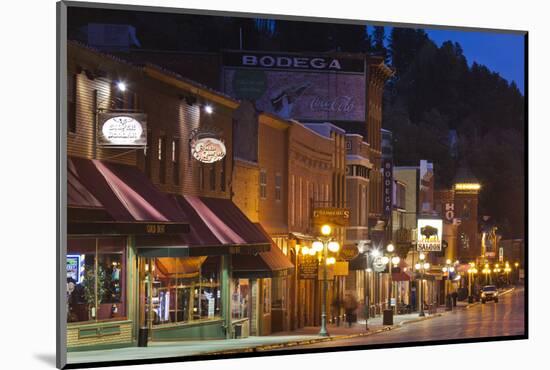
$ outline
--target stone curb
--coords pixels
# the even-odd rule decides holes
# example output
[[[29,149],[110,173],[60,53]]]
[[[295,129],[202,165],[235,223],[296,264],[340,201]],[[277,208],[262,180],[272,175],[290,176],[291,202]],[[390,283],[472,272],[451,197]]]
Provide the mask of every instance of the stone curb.
[[[295,341],[281,343],[269,345],[264,345],[224,351],[208,352],[202,354],[213,355],[219,355],[240,353],[261,352],[269,351],[275,349],[288,348],[324,342],[342,340],[369,336],[393,330],[399,328],[404,325],[427,320],[437,317],[442,317],[441,313],[436,314],[420,318],[402,321],[398,324],[381,328],[366,332],[343,335],[338,335],[329,337],[308,339],[307,340]]]
[[[218,355],[242,353],[261,352],[269,351],[274,349],[287,348],[324,342],[341,340],[374,335],[384,332],[390,331],[401,327],[402,326],[435,318],[444,316],[447,312],[442,313],[438,313],[424,317],[402,321],[398,324],[381,328],[371,331],[345,335],[339,335],[330,337],[307,339],[308,340],[294,341],[268,345],[261,345],[254,347],[249,347],[224,351],[206,352],[200,355]],[[468,309],[473,306],[481,304],[480,302],[475,302],[464,307]],[[516,288],[512,288],[501,293],[501,295],[507,294],[513,291]]]

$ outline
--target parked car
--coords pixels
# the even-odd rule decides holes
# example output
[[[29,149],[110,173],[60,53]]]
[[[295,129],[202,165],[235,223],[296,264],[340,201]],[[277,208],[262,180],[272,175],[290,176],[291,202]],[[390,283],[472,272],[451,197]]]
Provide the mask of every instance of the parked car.
[[[488,301],[492,300],[496,303],[498,303],[498,291],[495,285],[487,285],[482,288],[481,289],[481,303],[484,304]]]

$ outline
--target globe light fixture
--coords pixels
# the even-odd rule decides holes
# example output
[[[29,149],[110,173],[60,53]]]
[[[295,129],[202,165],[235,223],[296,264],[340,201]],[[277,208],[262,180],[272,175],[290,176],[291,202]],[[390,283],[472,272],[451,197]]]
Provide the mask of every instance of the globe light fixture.
[[[304,246],[303,248],[302,246],[301,252],[302,250],[302,255],[304,255],[304,256],[309,254],[309,250],[311,249],[306,246]]]
[[[451,260],[449,259],[447,259],[446,262],[447,265],[450,265],[451,264]]]
[[[313,248],[310,248],[309,251],[309,255],[311,256],[315,256],[316,252]]]
[[[425,260],[426,256],[424,253],[420,253],[419,255],[419,259],[422,261]]]
[[[428,270],[430,268],[430,264],[428,263],[424,263],[423,267],[424,267],[425,270]]]
[[[373,257],[377,257],[380,256],[380,251],[377,249],[373,249],[371,252],[371,256]]]
[[[323,243],[320,241],[314,241],[312,244],[312,248],[315,252],[319,252],[323,250]]]
[[[383,256],[382,259],[382,263],[384,264],[388,264],[389,260],[390,260],[389,257],[385,256]]]
[[[445,274],[446,273],[448,269],[446,268],[448,267],[443,267],[442,270]]]
[[[390,243],[391,244],[388,244],[386,248],[388,252],[392,253],[395,249],[394,245]]]
[[[322,235],[327,236],[329,236],[330,235],[332,230],[330,226],[326,224],[321,227],[321,231]]]
[[[332,252],[338,252],[339,248],[340,248],[339,243],[335,241],[332,241],[328,243],[328,250]]]
[[[210,105],[206,105],[204,108],[205,112],[208,114],[212,114],[213,112],[213,107]]]
[[[393,265],[395,266],[399,264],[400,260],[401,259],[397,256],[393,256],[391,260]]]
[[[420,270],[421,266],[420,263],[416,263],[415,265],[415,269],[418,270]]]

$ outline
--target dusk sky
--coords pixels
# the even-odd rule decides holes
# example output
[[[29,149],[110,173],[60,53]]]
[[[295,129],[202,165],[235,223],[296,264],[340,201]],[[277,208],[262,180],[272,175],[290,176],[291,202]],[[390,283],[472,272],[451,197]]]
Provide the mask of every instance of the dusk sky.
[[[505,33],[457,30],[448,30],[423,28],[432,40],[439,48],[443,42],[450,40],[454,42],[458,42],[461,46],[470,67],[474,61],[487,67],[491,70],[498,73],[509,82],[515,82],[522,94],[524,93],[524,36],[515,34]],[[390,35],[392,27],[385,27],[385,32],[387,37]],[[372,26],[369,26],[369,33],[372,33]],[[387,44],[390,39],[386,39]]]
[[[522,93],[524,93],[524,36],[522,35],[500,33],[451,30],[443,30],[425,29],[431,39],[439,46],[444,42],[448,40],[459,43],[462,47],[470,67],[474,61],[485,66],[498,73],[509,82],[514,81]]]

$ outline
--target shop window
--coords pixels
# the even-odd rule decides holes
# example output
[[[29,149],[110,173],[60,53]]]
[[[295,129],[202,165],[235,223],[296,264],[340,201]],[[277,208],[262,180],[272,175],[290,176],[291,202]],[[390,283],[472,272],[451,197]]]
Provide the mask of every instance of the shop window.
[[[267,314],[271,313],[271,279],[265,278],[266,279],[262,279],[262,293],[263,313]]]
[[[267,197],[267,172],[265,169],[261,169],[260,172],[260,180],[259,178],[260,184],[260,196],[262,199],[266,199]]]
[[[125,293],[124,282],[125,264],[124,260],[125,250],[123,238],[97,239],[69,240],[67,257],[66,261],[67,279],[67,322],[99,321],[124,318],[125,314]]]
[[[152,259],[151,266],[152,281],[151,300],[146,309],[146,313],[150,309],[152,314],[151,319],[154,326],[166,324],[181,323],[213,319],[221,317],[220,265],[219,258],[195,257],[186,257],[176,258],[166,257]]]
[[[284,309],[286,304],[286,277],[281,277],[277,278],[272,278],[272,308],[277,309]]]
[[[232,319],[241,319],[250,317],[251,305],[251,293],[250,288],[249,279],[234,279],[232,286],[232,296],[231,313]]]

